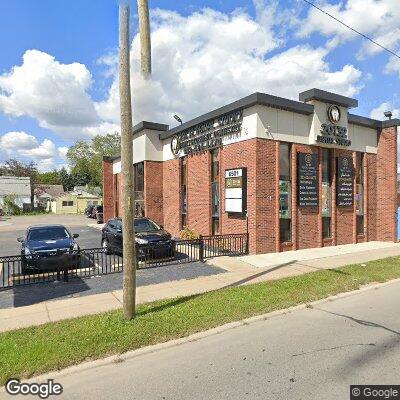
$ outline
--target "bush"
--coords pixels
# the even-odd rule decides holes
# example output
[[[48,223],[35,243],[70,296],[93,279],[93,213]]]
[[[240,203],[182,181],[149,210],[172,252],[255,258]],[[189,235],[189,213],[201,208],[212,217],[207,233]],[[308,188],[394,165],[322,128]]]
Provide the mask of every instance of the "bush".
[[[22,212],[20,208],[16,205],[14,199],[10,196],[5,196],[3,202],[3,213],[6,215],[20,215]]]
[[[199,234],[187,226],[185,226],[183,230],[180,231],[180,235],[181,239],[188,240],[198,239],[199,238]]]

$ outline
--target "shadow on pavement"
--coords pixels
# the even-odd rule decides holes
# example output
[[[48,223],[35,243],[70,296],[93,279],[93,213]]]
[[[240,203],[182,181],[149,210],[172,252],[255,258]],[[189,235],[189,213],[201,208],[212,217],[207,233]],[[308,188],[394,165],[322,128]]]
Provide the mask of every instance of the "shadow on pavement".
[[[23,286],[16,286],[12,288],[13,302],[12,307],[18,307],[27,306],[45,301],[52,300],[62,297],[74,295],[84,292],[90,289],[90,288],[82,278],[75,278],[67,282],[61,282],[41,283]]]

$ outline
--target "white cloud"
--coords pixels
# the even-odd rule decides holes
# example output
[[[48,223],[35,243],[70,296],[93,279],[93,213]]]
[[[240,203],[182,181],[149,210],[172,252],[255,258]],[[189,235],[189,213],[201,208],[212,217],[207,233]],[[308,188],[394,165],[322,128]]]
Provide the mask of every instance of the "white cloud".
[[[1,136],[0,137],[0,147],[2,150],[0,160],[5,160],[9,158],[16,158],[27,162],[32,161],[36,162],[40,171],[45,171],[53,169],[58,164],[57,160],[65,159],[68,148],[62,147],[57,148],[55,143],[48,139],[44,139],[40,144],[33,135],[30,135],[22,131],[18,131],[16,132],[8,132]]]
[[[296,99],[299,92],[314,87],[352,96],[358,93],[362,87],[360,71],[351,64],[333,70],[326,60],[329,50],[322,47],[314,48],[308,45],[299,45],[279,51],[284,42],[281,25],[283,21],[289,21],[286,10],[280,11],[278,0],[254,0],[256,19],[240,8],[229,14],[206,9],[184,16],[174,12],[159,9],[152,11],[152,79],[144,82],[139,71],[139,36],[135,35],[132,43],[131,60],[131,80],[134,123],[145,120],[174,124],[171,114],[177,113],[185,120],[201,114],[257,91]],[[106,69],[106,77],[114,77],[105,100],[95,103],[88,93],[92,80],[89,70],[81,63],[62,64],[50,55],[36,50],[28,50],[23,57],[23,63],[0,77],[0,110],[11,115],[28,115],[38,120],[41,126],[48,128],[65,137],[75,139],[119,130],[119,102],[116,54],[110,53],[98,60]],[[48,142],[36,145],[35,157],[43,157],[55,151]]]
[[[400,59],[393,56],[391,56],[391,57],[385,68],[385,72],[390,73],[397,73],[400,79]]]
[[[11,71],[0,76],[0,109],[7,114],[18,116],[27,115],[38,120],[40,126],[61,132],[66,136],[73,135],[82,128],[96,125],[99,121],[93,102],[87,92],[91,83],[91,75],[87,68],[81,63],[62,64],[49,54],[36,50],[29,50],[24,53],[22,65],[13,67]]]
[[[346,24],[352,27],[360,32],[369,36],[382,45],[395,51],[400,43],[400,9],[398,0],[349,0],[333,4],[330,2],[323,2],[320,8],[329,13]],[[298,37],[308,37],[312,32],[318,32],[329,38],[328,47],[331,48],[351,40],[360,39],[359,35],[311,6],[306,19],[301,21],[299,25]],[[383,51],[380,47],[364,39],[358,55],[359,58],[364,58]]]
[[[385,102],[380,105],[372,110],[370,114],[370,117],[374,119],[380,120],[384,120],[385,119],[384,112],[388,111],[392,111],[394,119],[395,118],[400,118],[400,109],[396,109],[391,102]]]
[[[264,92],[296,99],[299,92],[313,87],[317,87],[350,96],[357,94],[361,87],[361,72],[352,65],[347,65],[337,70],[331,70],[329,64],[324,60],[329,50],[322,48],[313,48],[307,45],[293,47],[270,57],[269,53],[278,47],[281,40],[274,37],[270,23],[266,25],[260,21],[274,21],[273,5],[268,8],[269,14],[262,13],[262,3],[258,2],[257,20],[251,19],[249,15],[241,11],[228,15],[209,10],[204,10],[185,17],[173,12],[157,10],[153,13],[152,24],[152,37],[153,71],[152,80],[144,82],[139,73],[139,39],[137,35],[133,39],[131,56],[132,74],[132,92],[134,121],[149,120],[173,124],[172,114],[177,113],[185,120],[193,117],[257,91]],[[110,89],[108,98],[104,101],[96,104],[96,110],[103,120],[113,124],[119,124],[118,91],[118,82],[116,77]]]

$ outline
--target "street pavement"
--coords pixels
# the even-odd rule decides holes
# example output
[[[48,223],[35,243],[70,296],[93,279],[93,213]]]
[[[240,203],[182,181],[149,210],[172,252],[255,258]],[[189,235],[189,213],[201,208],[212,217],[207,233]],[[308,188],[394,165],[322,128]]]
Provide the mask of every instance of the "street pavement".
[[[124,358],[101,365],[81,368],[51,376],[64,387],[62,399],[127,399],[131,400],[180,399],[216,399],[312,399],[336,400],[349,399],[349,385],[354,384],[399,384],[400,346],[400,322],[398,305],[400,301],[400,281],[375,289],[366,290],[330,301],[317,303],[313,306],[237,327],[193,341]]]

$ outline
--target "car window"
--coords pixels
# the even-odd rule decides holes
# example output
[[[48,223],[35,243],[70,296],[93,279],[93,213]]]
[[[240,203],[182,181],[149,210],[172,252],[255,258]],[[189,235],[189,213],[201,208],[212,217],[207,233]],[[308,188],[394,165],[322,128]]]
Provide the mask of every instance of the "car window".
[[[122,229],[122,222],[120,220],[116,220],[115,223],[115,228],[118,229]]]
[[[134,220],[134,226],[135,232],[141,233],[139,232],[148,232],[157,231],[161,229],[156,223],[150,220],[146,219],[139,218]]]
[[[114,229],[115,229],[116,225],[115,227],[115,221],[109,221],[108,226],[109,228]]]
[[[34,240],[32,241],[54,240],[63,239],[67,239],[71,237],[68,231],[63,227],[45,227],[41,228],[37,228],[29,230],[27,238],[28,241]]]

